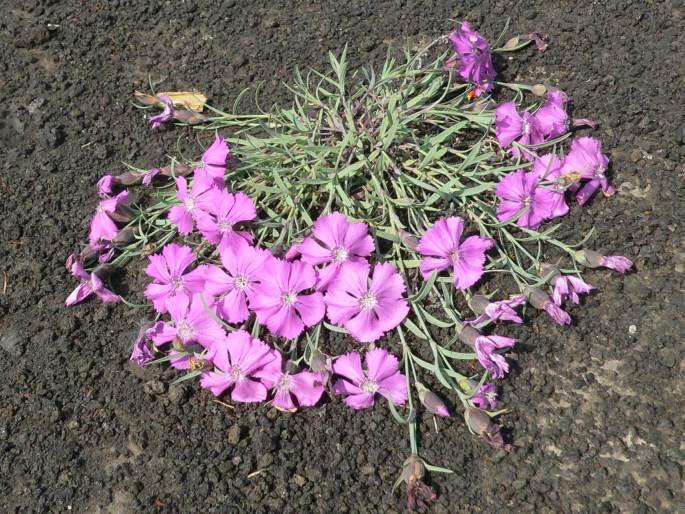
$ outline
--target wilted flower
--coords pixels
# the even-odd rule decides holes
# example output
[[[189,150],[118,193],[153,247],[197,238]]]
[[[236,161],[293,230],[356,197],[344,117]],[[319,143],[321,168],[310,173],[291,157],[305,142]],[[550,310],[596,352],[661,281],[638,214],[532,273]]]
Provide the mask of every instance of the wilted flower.
[[[270,258],[264,262],[258,275],[259,283],[249,298],[250,308],[255,311],[259,323],[265,324],[272,333],[287,339],[292,339],[300,335],[306,326],[312,326],[320,322],[326,312],[322,294],[318,292],[308,294],[304,292],[313,288],[316,282],[316,274],[312,266],[301,261],[289,262],[274,258]]]
[[[104,199],[109,198],[110,193],[113,193],[114,189],[118,184],[117,178],[111,175],[106,175],[97,181],[98,193],[99,196]]]
[[[169,122],[174,116],[174,108],[172,100],[166,96],[162,95],[158,97],[159,101],[163,104],[163,111],[160,113],[149,118],[150,129],[155,129],[159,128],[163,124]]]
[[[494,245],[494,240],[477,236],[471,236],[461,241],[464,228],[464,220],[459,217],[450,217],[438,220],[421,238],[418,249],[424,257],[420,264],[420,270],[425,280],[429,279],[433,272],[444,270],[452,266],[454,275],[454,284],[456,288],[463,289],[470,287],[480,279],[484,272],[485,252]]]
[[[486,383],[481,386],[476,394],[470,398],[473,404],[484,410],[494,410],[497,406],[497,390],[495,385],[491,383]]]
[[[561,306],[566,298],[570,299],[575,305],[580,302],[579,294],[587,294],[593,290],[593,286],[585,282],[581,278],[568,275],[563,275],[553,265],[542,263],[540,267],[540,272],[541,276],[545,277],[549,276],[548,280],[554,287],[552,298],[555,304]]]
[[[529,287],[526,292],[528,297],[528,302],[534,307],[538,309],[545,310],[556,323],[560,325],[567,325],[571,323],[571,318],[569,314],[558,306],[546,292],[539,288],[535,287]]]
[[[360,354],[353,352],[340,356],[333,364],[333,372],[342,378],[335,381],[333,388],[336,393],[346,395],[345,403],[355,409],[365,409],[374,405],[374,398],[376,393],[380,394],[397,405],[402,405],[407,401],[408,395],[406,377],[399,372],[399,363],[396,357],[381,348],[376,348],[366,353],[365,361],[366,365],[366,371],[362,370]]]
[[[523,319],[519,317],[514,308],[526,303],[526,299],[525,295],[517,295],[510,299],[491,302],[488,298],[482,295],[475,295],[469,299],[468,304],[472,311],[479,316],[476,319],[464,322],[473,325],[477,325],[486,321],[510,321],[516,323],[523,323]]]
[[[210,181],[223,188],[227,160],[230,154],[230,149],[228,144],[222,136],[217,135],[213,143],[207,148],[202,157],[202,166],[196,169],[196,175],[206,174]]]
[[[540,185],[540,179],[535,172],[526,172],[518,170],[503,177],[496,189],[496,195],[501,199],[498,209],[498,220],[503,221],[513,220],[518,214],[517,224],[523,228],[537,229],[545,219],[552,218],[559,207],[559,196],[563,204],[563,194],[555,192],[547,187]]]
[[[167,312],[169,301],[173,302],[179,297],[189,297],[195,292],[200,292],[204,283],[203,269],[199,268],[190,272],[186,272],[187,268],[195,262],[195,256],[190,246],[183,246],[174,243],[163,246],[162,254],[150,255],[146,274],[154,279],[146,288],[144,293],[145,297],[152,301],[156,310],[161,313]]]
[[[108,265],[102,264],[96,267],[90,274],[84,269],[82,263],[77,259],[72,261],[70,271],[73,276],[81,281],[80,285],[69,295],[65,302],[66,306],[71,306],[83,301],[93,294],[97,295],[104,303],[110,303],[117,302],[121,300],[120,296],[105,288],[102,280],[111,273],[112,268]]]
[[[427,509],[431,503],[436,502],[437,496],[433,489],[423,482],[425,471],[425,467],[418,455],[413,454],[403,462],[402,477],[407,486],[407,492],[408,496],[407,505],[409,511],[414,511],[417,507],[421,510]]]
[[[267,250],[252,247],[245,244],[235,248],[225,248],[220,251],[221,261],[224,269],[213,265],[205,266],[204,271],[205,284],[204,293],[217,297],[216,304],[217,312],[219,316],[230,323],[241,323],[249,317],[248,300],[257,283],[261,267],[268,259],[273,258]]]
[[[429,412],[444,417],[449,417],[450,413],[447,407],[440,397],[420,383],[416,381],[415,385],[417,389],[419,400]]]
[[[182,205],[173,206],[169,211],[168,218],[173,224],[177,226],[179,233],[186,235],[192,232],[193,228],[193,221],[203,215],[207,216],[206,211],[209,207],[213,199],[212,193],[213,189],[213,184],[208,178],[207,174],[200,174],[196,173],[194,179],[191,191],[188,193],[187,184],[187,180],[183,177],[176,177],[177,195],[178,199],[182,201]]]
[[[269,390],[274,384],[263,370],[277,359],[277,353],[259,339],[252,338],[249,333],[243,330],[232,332],[226,337],[216,342],[210,354],[216,370],[203,374],[200,380],[201,387],[208,389],[216,396],[220,396],[229,388],[233,386],[231,399],[236,402],[259,402],[265,400]]]
[[[290,373],[284,366],[281,354],[276,351],[276,357],[273,362],[263,368],[259,376],[273,383],[274,397],[271,404],[282,410],[295,411],[299,407],[314,406],[320,399],[324,391],[320,374],[309,371],[302,371],[298,373]]]
[[[152,185],[152,181],[155,177],[161,173],[161,168],[152,168],[141,173],[142,177],[142,183],[145,187],[149,187]]]
[[[494,378],[502,378],[509,370],[509,366],[505,358],[495,351],[500,349],[513,347],[518,341],[516,339],[504,336],[490,335],[484,335],[477,330],[470,326],[465,325],[459,334],[460,340],[470,346],[475,350],[478,359],[482,366],[491,373]]]
[[[494,81],[496,74],[492,61],[490,46],[485,38],[477,32],[472,30],[468,22],[465,21],[449,36],[460,59],[459,75],[466,81],[475,84],[472,96],[479,96],[486,91],[491,91],[494,87]]]
[[[362,262],[374,251],[374,241],[368,233],[368,227],[365,223],[348,221],[347,217],[337,211],[318,218],[313,227],[313,234],[297,246],[302,261],[315,265],[324,265],[319,271],[318,289],[325,289],[338,273],[342,265],[346,262]]]
[[[587,267],[592,268],[605,267],[617,271],[621,273],[625,273],[633,268],[633,262],[625,256],[605,256],[592,250],[584,249],[576,252],[574,257],[576,261]]]
[[[576,198],[578,203],[582,205],[586,203],[600,186],[605,196],[612,196],[616,190],[609,184],[605,174],[609,161],[608,157],[602,153],[602,143],[597,139],[590,137],[580,137],[571,142],[570,149],[564,160],[562,171],[563,175],[577,173],[582,179],[589,180],[577,191]]]
[[[521,145],[536,145],[543,142],[544,138],[536,118],[528,112],[524,110],[523,114],[519,114],[514,101],[502,103],[496,110],[496,135],[500,145],[504,148],[510,147],[514,141]],[[528,160],[533,160],[535,154],[530,151],[525,150],[522,155]],[[520,149],[515,145],[511,150],[513,156],[518,158],[521,154]]]
[[[130,360],[136,363],[138,366],[143,367],[153,360],[154,360],[154,354],[149,345],[152,341],[150,337],[149,330],[155,325],[150,322],[146,322],[141,327],[137,338],[133,346]]]
[[[327,307],[327,316],[332,323],[344,326],[358,342],[372,342],[378,339],[385,333],[395,328],[402,322],[409,312],[409,307],[403,296],[406,287],[401,276],[390,263],[379,263],[374,266],[373,273],[369,284],[370,266],[367,262],[349,262],[342,267],[336,279],[330,285],[324,299]]]
[[[92,247],[97,249],[101,246],[103,241],[108,242],[112,241],[117,235],[119,231],[115,221],[123,221],[125,218],[124,213],[120,211],[121,207],[129,201],[129,195],[127,191],[123,191],[113,197],[109,197],[101,200],[91,221],[90,228],[89,240]]]
[[[256,219],[256,207],[253,200],[244,193],[229,193],[225,190],[213,189],[210,194],[206,209],[207,215],[200,216],[196,221],[198,229],[208,241],[218,246],[220,250],[229,247],[237,248],[239,245],[252,242],[253,237],[251,232],[236,230],[235,226],[241,223]]]
[[[567,133],[569,129],[569,118],[566,109],[566,105],[568,98],[564,92],[558,90],[554,91],[550,91],[547,96],[547,101],[535,114],[535,118],[539,129],[545,140],[553,139]]]
[[[510,452],[512,448],[510,444],[505,444],[498,425],[492,422],[489,415],[484,411],[475,407],[470,407],[465,410],[464,416],[469,430],[482,438],[487,444],[496,449],[503,449]]]

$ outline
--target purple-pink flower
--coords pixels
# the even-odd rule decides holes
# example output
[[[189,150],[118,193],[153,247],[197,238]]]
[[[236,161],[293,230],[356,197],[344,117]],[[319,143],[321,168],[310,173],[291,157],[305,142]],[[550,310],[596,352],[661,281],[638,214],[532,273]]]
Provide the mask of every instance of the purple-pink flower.
[[[260,373],[260,377],[264,378],[273,383],[274,398],[271,403],[280,410],[294,411],[298,408],[316,405],[323,395],[324,389],[320,374],[309,371],[303,371],[296,373],[291,373],[283,369],[284,365],[281,354],[277,352],[275,360]]]
[[[525,295],[519,295],[507,300],[491,301],[486,297],[482,295],[474,295],[468,302],[470,309],[478,316],[473,320],[464,322],[473,325],[478,325],[485,322],[502,321],[510,321],[516,323],[523,323],[523,319],[516,313],[515,307],[525,304],[527,299]]]
[[[494,87],[494,81],[496,74],[492,61],[490,46],[485,38],[476,31],[472,30],[468,22],[464,21],[449,37],[459,57],[460,62],[459,73],[462,78],[476,86],[473,91],[473,96],[479,96],[486,91],[491,91]]]
[[[496,189],[496,194],[500,199],[498,210],[498,219],[503,222],[513,219],[518,215],[517,224],[523,228],[537,229],[545,220],[553,217],[561,211],[561,204],[565,205],[563,198],[563,193],[558,193],[547,187],[540,184],[540,179],[537,173],[518,170],[503,177]]]
[[[206,174],[201,174],[195,173],[192,188],[188,192],[187,181],[184,177],[176,177],[177,193],[177,197],[183,204],[171,207],[168,216],[169,220],[178,228],[179,233],[186,235],[192,232],[193,228],[193,221],[202,216],[207,216],[206,211],[211,204],[212,200],[213,183],[208,178]]]
[[[252,242],[252,233],[245,231],[237,230],[235,225],[256,219],[256,207],[254,201],[244,193],[232,193],[219,189],[212,189],[206,207],[207,214],[198,217],[196,221],[198,229],[208,241],[218,246],[219,250],[231,247],[236,249],[239,245]]]
[[[564,92],[557,90],[548,92],[547,101],[535,114],[535,118],[539,129],[545,140],[550,140],[565,134],[569,129],[569,118],[566,109],[566,105],[568,98]]]
[[[102,278],[98,274],[100,270],[108,270],[109,268],[98,267],[93,272],[89,273],[84,269],[82,263],[78,260],[72,260],[70,271],[73,276],[81,281],[81,282],[67,298],[65,302],[66,306],[71,306],[83,301],[93,294],[97,295],[104,303],[113,303],[121,300],[120,296],[105,288]]]
[[[323,317],[325,313],[325,306],[321,292],[306,293],[316,285],[316,272],[312,266],[300,261],[290,262],[275,258],[270,258],[263,263],[258,277],[259,283],[249,298],[250,307],[256,314],[258,321],[266,326],[274,334],[288,339],[292,339],[299,336],[305,328],[317,324]]]
[[[580,205],[585,204],[600,187],[606,197],[614,194],[616,190],[608,182],[605,172],[609,164],[609,158],[602,153],[602,144],[600,140],[590,137],[580,137],[571,142],[570,150],[565,158],[561,172],[565,175],[579,175],[581,179],[588,180],[577,192],[576,199]]]
[[[268,369],[277,358],[277,353],[259,339],[253,338],[244,329],[229,333],[227,337],[217,342],[210,353],[215,369],[202,375],[200,382],[201,387],[209,389],[215,396],[219,396],[232,386],[231,399],[235,402],[259,402],[265,400],[269,389],[275,384],[269,377],[274,373]]]
[[[471,398],[472,403],[482,409],[489,410],[494,410],[497,406],[497,390],[495,385],[491,383],[484,383],[479,389],[477,393],[473,396]]]
[[[403,295],[406,287],[403,279],[390,263],[376,263],[369,285],[370,265],[365,262],[348,262],[341,268],[337,279],[331,283],[325,296],[328,317],[331,322],[343,326],[359,342],[372,342],[380,338],[384,334],[398,326],[405,319],[410,309]]]
[[[150,329],[154,327],[154,324],[148,322],[143,324],[139,332],[139,334],[133,346],[130,360],[134,362],[141,367],[145,366],[154,359],[154,353],[150,347],[151,340],[150,335]]]
[[[174,108],[172,100],[168,96],[162,95],[158,97],[160,101],[163,105],[163,111],[160,113],[149,118],[150,129],[157,129],[162,125],[170,121],[174,116]]]
[[[108,198],[113,193],[114,189],[118,184],[116,179],[117,178],[111,175],[106,175],[97,181],[98,193],[99,196],[104,199]]]
[[[230,149],[228,144],[222,136],[217,135],[213,143],[207,148],[202,157],[202,165],[196,169],[196,175],[205,175],[215,184],[221,187],[224,185],[224,177],[226,169],[226,162],[230,154]]]
[[[224,270],[217,266],[211,265],[204,268],[205,281],[204,292],[209,295],[215,296],[217,313],[221,318],[231,323],[241,323],[249,317],[248,300],[253,292],[258,280],[261,268],[265,262],[273,256],[266,250],[245,245],[241,245],[237,248],[225,248],[219,251]]]
[[[631,269],[634,264],[629,258],[622,256],[606,256],[592,250],[586,249],[582,249],[575,253],[575,259],[583,265],[591,268],[604,267],[615,270],[620,273],[625,273]]]
[[[113,197],[109,197],[101,200],[91,221],[89,239],[91,246],[97,249],[102,247],[103,242],[111,242],[118,234],[119,230],[113,218],[124,221],[123,214],[119,212],[121,206],[125,204],[129,201],[129,196],[128,191],[123,191]]]
[[[147,286],[144,293],[145,297],[152,301],[155,308],[158,312],[163,313],[170,309],[169,304],[174,302],[180,297],[190,297],[193,293],[201,291],[204,284],[203,268],[199,268],[190,272],[186,272],[187,268],[195,262],[195,255],[190,247],[172,243],[164,246],[161,254],[150,255],[146,274],[153,278],[153,282]]]
[[[318,289],[325,289],[338,273],[342,265],[346,262],[362,262],[374,251],[374,243],[372,238],[368,233],[368,227],[365,223],[348,221],[347,217],[337,211],[318,218],[313,227],[313,235],[307,238],[297,246],[297,250],[301,255],[301,260],[313,265],[325,265],[319,269]]]
[[[355,409],[365,409],[374,405],[374,398],[377,393],[383,396],[397,405],[403,405],[407,400],[408,394],[406,377],[399,372],[399,363],[396,357],[380,347],[365,353],[366,370],[362,370],[361,359],[359,353],[353,352],[340,356],[333,364],[333,372],[341,378],[334,382],[333,388],[336,393],[345,395],[345,403]]]
[[[464,220],[459,217],[451,217],[438,220],[423,236],[419,243],[418,249],[423,258],[420,264],[420,271],[425,279],[429,279],[434,271],[440,272],[452,266],[454,275],[454,284],[457,289],[464,289],[470,287],[480,279],[484,272],[485,254],[495,243],[492,239],[475,236],[471,236],[461,241],[464,228]]]
[[[495,378],[502,378],[509,370],[509,365],[504,357],[495,351],[500,349],[513,347],[518,341],[513,338],[503,336],[491,335],[485,335],[470,326],[465,325],[459,335],[460,339],[474,349],[478,359],[482,366]]]
[[[551,278],[550,282],[554,287],[552,297],[555,304],[561,306],[565,299],[569,299],[575,304],[579,304],[580,301],[579,294],[589,294],[594,288],[593,286],[585,282],[580,278],[569,275],[565,275],[558,273]]]
[[[536,118],[528,112],[524,110],[523,114],[519,114],[514,101],[510,101],[502,104],[496,109],[496,135],[500,145],[504,148],[510,147],[514,141],[521,145],[536,145],[544,142],[544,138]],[[523,150],[523,156],[528,160],[534,160],[535,154],[529,150]],[[515,145],[511,148],[512,156],[517,157],[522,154],[519,147]]]
[[[559,325],[568,325],[572,322],[570,315],[554,302],[550,296],[540,288],[532,287],[527,289],[528,301],[535,309],[545,310],[550,317]]]

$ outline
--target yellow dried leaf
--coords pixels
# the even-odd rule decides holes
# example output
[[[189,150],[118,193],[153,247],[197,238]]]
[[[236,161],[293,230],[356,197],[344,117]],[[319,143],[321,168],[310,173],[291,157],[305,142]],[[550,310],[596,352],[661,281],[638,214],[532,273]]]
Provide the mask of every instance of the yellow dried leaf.
[[[197,112],[202,112],[207,101],[207,97],[203,94],[198,92],[184,91],[179,92],[162,92],[158,93],[158,96],[166,96],[171,99],[175,107],[184,107],[187,109]]]

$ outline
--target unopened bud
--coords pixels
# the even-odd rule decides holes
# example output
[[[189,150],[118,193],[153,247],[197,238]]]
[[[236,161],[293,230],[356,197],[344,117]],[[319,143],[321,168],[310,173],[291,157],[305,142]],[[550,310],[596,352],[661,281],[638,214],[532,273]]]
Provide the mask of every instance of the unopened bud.
[[[547,87],[545,85],[541,84],[536,84],[532,86],[531,91],[534,95],[541,97],[545,95],[547,91]]]
[[[462,379],[457,382],[459,386],[465,394],[471,396],[477,393],[479,388],[479,384],[477,381],[467,378]]]
[[[129,207],[125,205],[118,205],[116,210],[106,213],[113,221],[120,223],[128,223],[134,218],[135,214],[133,210]]]
[[[104,263],[100,264],[94,268],[92,273],[102,280],[104,280],[110,276],[113,272],[115,268],[110,264]]]
[[[520,37],[518,35],[511,38],[504,44],[502,48],[508,50],[514,49],[518,46],[520,41]]]
[[[142,184],[143,176],[144,175],[139,172],[131,170],[133,171],[128,171],[116,177],[119,183],[126,186]]]
[[[553,282],[557,276],[560,276],[559,270],[555,265],[548,263],[542,262],[538,269],[538,273],[541,278],[547,278],[548,282]]]
[[[417,382],[416,385],[420,402],[424,405],[429,412],[444,417],[449,417],[450,415],[448,408],[440,398],[434,393],[428,389],[421,383]]]
[[[399,233],[399,237],[401,241],[405,246],[413,251],[417,251],[419,243],[418,238],[412,234],[402,229],[400,229]]]
[[[194,111],[190,110],[174,110],[173,118],[181,122],[191,124],[191,125],[205,122],[207,120],[206,116]]]
[[[310,360],[310,367],[313,372],[318,372],[329,371],[331,364],[331,359],[325,354],[321,352],[316,348],[312,353]]]
[[[471,431],[479,436],[490,446],[497,449],[501,448],[507,451],[511,451],[511,444],[505,444],[498,425],[492,422],[489,415],[481,409],[474,407],[470,407],[465,410],[464,416],[468,427]]]
[[[113,246],[120,249],[129,245],[135,241],[136,232],[138,228],[130,226],[131,227],[126,227],[120,231],[117,235],[112,241]]]
[[[490,300],[486,296],[482,295],[473,295],[468,301],[468,306],[475,314],[480,315],[484,314],[486,307],[490,304]]]
[[[173,175],[172,172],[172,166],[167,166],[160,168],[160,174],[167,176],[173,176],[174,173],[177,176],[185,176],[189,174],[194,169],[190,166],[185,164],[178,163],[173,166]]]

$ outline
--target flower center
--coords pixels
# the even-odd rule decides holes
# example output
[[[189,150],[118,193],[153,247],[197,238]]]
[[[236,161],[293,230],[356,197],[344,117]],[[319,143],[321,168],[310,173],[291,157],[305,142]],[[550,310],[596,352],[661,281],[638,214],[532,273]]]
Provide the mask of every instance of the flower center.
[[[360,305],[363,309],[370,310],[374,308],[378,303],[377,298],[370,292],[365,293],[359,300]]]
[[[279,380],[277,384],[277,389],[283,390],[286,391],[290,391],[292,387],[292,380],[290,376],[291,375],[285,374]]]
[[[374,394],[379,391],[379,386],[375,381],[368,379],[362,383],[360,388],[364,391],[369,393]]]
[[[190,211],[194,209],[195,207],[195,202],[193,198],[187,198],[185,202],[185,205],[186,209]]]
[[[333,250],[333,255],[334,259],[338,262],[343,262],[347,260],[349,256],[349,254],[347,250],[346,249],[342,247],[338,247]]]
[[[189,366],[191,370],[199,370],[204,369],[205,366],[207,361],[205,359],[196,357],[191,357],[189,360]]]
[[[232,230],[232,224],[228,221],[224,219],[225,220],[220,220],[217,224],[219,231],[223,233],[228,232]]]
[[[176,276],[172,277],[171,276],[170,284],[174,290],[176,290],[181,289],[183,285],[182,280],[180,277]]]
[[[530,122],[526,120],[523,121],[522,130],[523,134],[527,135],[530,134],[531,129],[530,124]]]
[[[531,195],[527,195],[527,196],[523,198],[523,202],[522,202],[525,207],[530,207],[531,203],[532,203],[532,199]]]
[[[457,263],[460,259],[460,252],[457,248],[450,253],[450,258],[453,263]]]
[[[488,391],[489,392],[485,392],[484,395],[488,400],[495,400],[497,396],[497,394],[496,392]]]
[[[604,166],[600,165],[598,165],[595,172],[595,176],[603,176],[606,169]]]
[[[185,342],[193,337],[193,330],[187,320],[182,320],[178,326],[177,333]]]
[[[235,288],[240,290],[242,291],[246,289],[249,284],[249,281],[247,277],[241,275],[241,276],[236,277],[234,280],[234,284]]]
[[[245,376],[239,366],[235,365],[230,368],[230,369],[229,373],[231,377],[232,378],[237,381],[243,379]]]
[[[281,298],[282,302],[288,306],[292,306],[297,300],[297,295],[293,292],[285,292],[287,293],[283,293]]]

